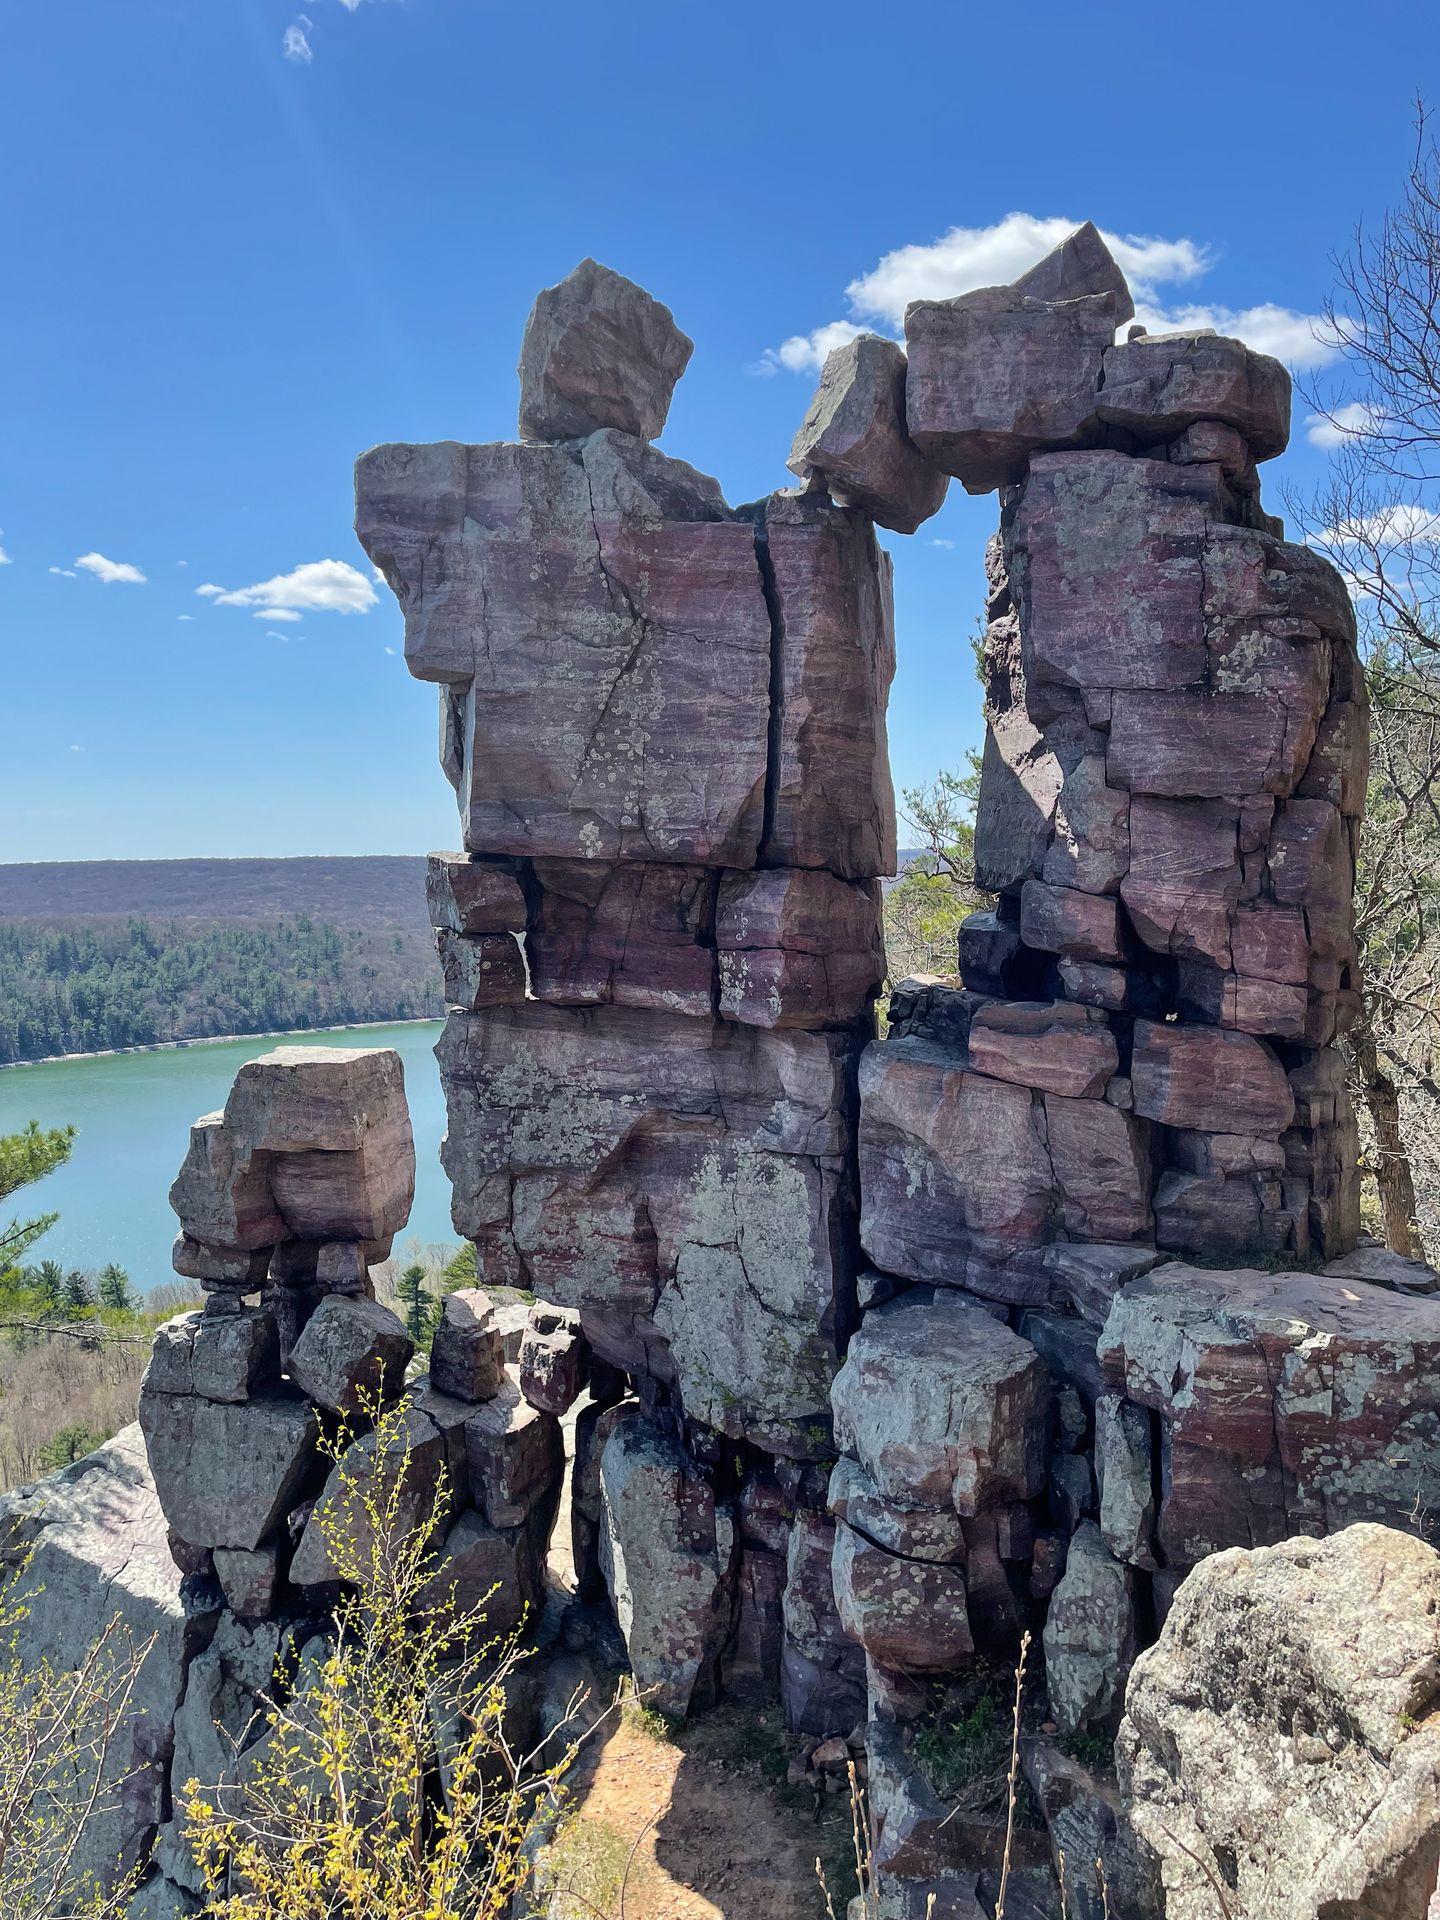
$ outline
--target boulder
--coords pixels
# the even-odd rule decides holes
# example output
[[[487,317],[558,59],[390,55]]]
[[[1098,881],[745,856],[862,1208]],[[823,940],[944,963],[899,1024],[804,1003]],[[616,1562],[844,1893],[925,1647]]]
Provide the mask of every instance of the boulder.
[[[1283,451],[1289,439],[1291,382],[1284,364],[1236,340],[1203,330],[1151,335],[1108,347],[1104,357],[1104,380],[1098,406],[1099,418],[1148,444],[1180,434],[1200,422],[1219,422],[1241,434],[1253,460],[1265,460]]]
[[[1105,1544],[1118,1560],[1153,1571],[1156,1567],[1153,1543],[1157,1511],[1151,1419],[1146,1410],[1116,1394],[1106,1392],[1095,1401],[1094,1463],[1099,1492],[1099,1525]]]
[[[1165,1468],[1158,1536],[1167,1566],[1183,1568],[1224,1547],[1265,1545],[1293,1532],[1333,1533],[1361,1519],[1409,1527],[1428,1508],[1440,1428],[1440,1300],[1408,1297],[1344,1279],[1289,1272],[1201,1269],[1171,1262],[1129,1283],[1117,1294],[1100,1340],[1099,1359],[1111,1387],[1160,1416]]]
[[[966,1603],[966,1581],[963,1567],[907,1558],[884,1549],[843,1522],[836,1529],[833,1562],[835,1601],[841,1624],[872,1660],[905,1673],[952,1671],[967,1664],[975,1648]]]
[[[1032,878],[1024,880],[1021,895],[1021,937],[1027,946],[1081,960],[1105,964],[1125,961],[1127,953],[1116,899],[1066,887],[1060,887]]]
[[[1433,1711],[1440,1674],[1440,1560],[1430,1546],[1382,1527],[1358,1524],[1326,1540],[1295,1539],[1257,1550],[1216,1553],[1182,1581],[1157,1643],[1135,1663],[1116,1752],[1125,1802],[1170,1920],[1211,1920],[1219,1884],[1234,1920],[1315,1920],[1340,1913],[1395,1920],[1425,1913],[1440,1865],[1440,1728]]]
[[[189,1545],[256,1551],[315,1479],[319,1467],[318,1424],[313,1408],[297,1397],[257,1397],[242,1405],[214,1402],[195,1396],[146,1391],[140,1395],[139,1416],[156,1492],[168,1523]]]
[[[411,1395],[402,1401],[398,1417],[352,1443],[334,1466],[305,1523],[291,1563],[289,1580],[298,1589],[367,1580],[386,1539],[412,1539],[422,1534],[440,1538],[456,1493],[447,1435],[440,1422]]]
[[[1044,1735],[1029,1734],[1021,1739],[1020,1756],[1024,1774],[1038,1805],[1049,1839],[1052,1864],[1065,1889],[1067,1898],[1061,1920],[1110,1920],[1113,1915],[1140,1918],[1146,1912],[1145,1895],[1129,1816],[1113,1779],[1093,1771]]]
[[[605,1517],[600,1542],[602,1566],[641,1700],[661,1713],[678,1718],[715,1697],[719,1658],[732,1629],[739,1544],[732,1517],[675,1442],[638,1412],[615,1423],[605,1443],[599,1464]]]
[[[761,1027],[815,1027],[850,1024],[867,1017],[886,972],[878,884],[845,882],[824,871],[779,869],[752,874],[726,874],[721,878],[715,920],[719,986],[718,1008],[722,1017]]]
[[[1191,1024],[1136,1021],[1131,1076],[1135,1113],[1172,1127],[1276,1137],[1291,1125],[1295,1114],[1295,1101],[1280,1060],[1264,1042],[1249,1035]]]
[[[1108,783],[1105,758],[1097,752],[1083,755],[1066,775],[1054,811],[1054,836],[1046,850],[1040,876],[1049,885],[1095,893],[1113,893],[1126,876],[1130,863],[1130,798],[1122,788]]]
[[[436,852],[427,857],[426,892],[431,922],[437,928],[473,936],[525,933],[527,922],[525,898],[517,875],[509,866],[459,853]]]
[[[468,1413],[463,1429],[471,1497],[492,1526],[503,1529],[519,1525],[538,1505],[553,1504],[563,1473],[563,1449],[557,1419],[526,1401],[517,1371],[508,1367],[494,1395]]]
[[[895,342],[874,334],[863,334],[827,355],[819,386],[794,441],[787,465],[804,480],[816,475],[839,503],[860,508],[893,532],[912,533],[941,507],[948,484],[947,476],[923,458],[910,439],[905,422],[906,355]]]
[[[465,847],[497,855],[747,866],[754,863],[764,812],[771,645],[770,623],[751,526],[732,517],[715,483],[620,432],[606,431],[569,445],[382,446],[363,456],[357,467],[357,531],[399,598],[406,620],[406,659],[413,675],[442,684],[442,759],[457,789]]]
[[[804,1509],[796,1513],[788,1535],[782,1605],[784,1636],[780,1694],[791,1731],[819,1736],[848,1732],[866,1713],[865,1665],[861,1649],[848,1638],[837,1612],[832,1571],[837,1527],[829,1516]]]
[[[517,1004],[525,1001],[527,985],[526,953],[517,937],[509,933],[470,936],[442,928],[436,931],[436,949],[440,961],[445,1007],[474,1010],[493,1005]]]
[[[280,1375],[279,1343],[274,1315],[264,1308],[243,1308],[233,1313],[182,1313],[158,1328],[141,1388],[152,1391],[182,1394],[195,1393],[206,1399],[237,1404],[278,1387]]]
[[[981,1074],[1064,1096],[1092,1099],[1102,1098],[1109,1079],[1118,1071],[1119,1057],[1115,1039],[1102,1013],[1065,1002],[1029,1002],[994,1000],[976,1010],[969,1032],[969,1064]]]
[[[1048,1690],[1053,1717],[1066,1737],[1088,1730],[1113,1729],[1119,1725],[1128,1674],[1137,1652],[1134,1573],[1110,1553],[1095,1521],[1085,1520],[1071,1539],[1064,1574],[1051,1597],[1043,1636]]]
[[[1117,327],[1134,318],[1134,306],[1125,277],[1096,226],[1088,221],[1076,228],[1069,236],[1013,283],[1016,291],[1028,297],[1048,301],[1065,301],[1093,295],[1109,294],[1114,300]]]
[[[858,1461],[882,1498],[901,1507],[928,1507],[972,1515],[1005,1502],[1025,1500],[1041,1489],[1051,1389],[1046,1370],[1031,1346],[973,1301],[943,1289],[932,1297],[914,1293],[872,1309],[853,1338],[833,1389],[837,1443]]]
[[[319,1405],[350,1420],[373,1417],[380,1406],[394,1397],[404,1385],[405,1371],[415,1349],[398,1316],[375,1300],[332,1293],[318,1304],[291,1352],[288,1371],[293,1384]]]
[[[1017,287],[982,288],[950,300],[912,302],[904,314],[907,352],[906,413],[909,436],[925,458],[977,494],[1023,479],[1029,456],[1042,449],[1080,445],[1094,429],[1103,356],[1119,321],[1119,302],[1111,291],[1055,301],[1030,297]]]
[[[777,1031],[622,1008],[569,1009],[532,1004],[479,1016],[452,1016],[438,1050],[450,1109],[444,1159],[456,1191],[455,1226],[475,1241],[484,1283],[522,1281],[548,1301],[580,1311],[585,1337],[605,1362],[676,1381],[686,1414],[786,1457],[820,1458],[829,1448],[829,1385],[852,1276],[853,1177],[848,1166],[853,1039],[844,1034]]]
[[[430,1380],[435,1391],[463,1401],[482,1402],[493,1398],[503,1383],[506,1358],[503,1342],[490,1299],[482,1289],[459,1289],[446,1296],[432,1342],[430,1357]]]
[[[660,863],[538,860],[532,868],[539,899],[526,941],[532,989],[536,999],[570,1005],[612,1004],[709,1018],[713,1010],[715,962],[713,926],[715,876],[704,868]]]
[[[582,1334],[578,1312],[541,1305],[532,1309],[521,1341],[518,1363],[520,1391],[531,1406],[554,1416],[564,1416],[582,1391],[589,1371],[589,1350]]]
[[[693,342],[677,328],[670,310],[632,281],[587,257],[563,280],[538,294],[525,328],[519,367],[521,390],[519,425],[522,440],[556,442],[579,438],[604,427],[652,440],[662,433],[673,391],[693,352]]]
[[[253,1621],[266,1619],[273,1609],[279,1583],[279,1557],[277,1547],[272,1544],[253,1550],[215,1548],[213,1556],[214,1570],[229,1608],[242,1619]]]
[[[856,1459],[842,1456],[832,1471],[826,1496],[830,1511],[860,1534],[888,1552],[916,1560],[943,1563],[964,1563],[967,1551],[963,1523],[953,1508],[905,1507],[883,1498],[870,1475]]]
[[[9,1555],[29,1550],[30,1566],[6,1595],[6,1603],[32,1595],[14,1630],[13,1652],[25,1669],[47,1661],[59,1676],[71,1671],[114,1622],[119,1656],[148,1646],[107,1769],[101,1804],[79,1835],[71,1864],[78,1876],[94,1875],[108,1885],[117,1874],[143,1865],[156,1824],[166,1814],[173,1722],[184,1688],[187,1663],[203,1642],[206,1622],[189,1617],[182,1595],[182,1575],[168,1550],[166,1525],[139,1427],[132,1424],[97,1450],[38,1484],[0,1495],[0,1536]]]
[[[783,643],[776,652],[776,722],[771,764],[768,821],[760,863],[768,867],[825,868],[844,879],[867,879],[896,871],[896,820],[884,716],[896,664],[891,560],[877,542],[869,516],[816,495],[781,492],[769,496],[755,511],[757,551]],[[733,752],[728,737],[711,728],[709,737],[725,739],[724,763]]]
[[[543,1602],[545,1538],[541,1527],[529,1521],[504,1530],[493,1527],[473,1510],[460,1514],[436,1549],[434,1571],[418,1592],[417,1602],[442,1628],[458,1620],[482,1640],[511,1634],[536,1617]]]

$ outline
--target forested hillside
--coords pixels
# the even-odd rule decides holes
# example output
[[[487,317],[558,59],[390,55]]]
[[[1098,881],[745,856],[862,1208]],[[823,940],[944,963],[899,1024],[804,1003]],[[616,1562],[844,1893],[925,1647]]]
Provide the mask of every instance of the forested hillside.
[[[102,917],[66,922],[0,920],[0,1063],[184,1039],[438,1015],[441,1010],[438,970],[428,930],[381,926],[368,931],[295,915],[260,924]]]

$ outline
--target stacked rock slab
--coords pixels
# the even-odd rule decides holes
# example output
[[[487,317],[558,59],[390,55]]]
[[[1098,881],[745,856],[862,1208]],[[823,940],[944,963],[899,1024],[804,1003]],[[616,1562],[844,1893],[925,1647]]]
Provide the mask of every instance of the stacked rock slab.
[[[541,1314],[533,1330],[552,1355],[542,1392],[523,1390],[521,1367],[508,1361],[501,1319],[483,1294],[460,1292],[446,1298],[427,1374],[412,1377],[413,1344],[397,1316],[374,1298],[367,1267],[407,1218],[415,1170],[400,1058],[392,1051],[290,1047],[241,1068],[224,1112],[199,1121],[172,1197],[181,1213],[183,1260],[206,1266],[204,1310],[182,1314],[159,1329],[140,1394],[140,1428],[190,1630],[172,1731],[159,1756],[169,1773],[154,1794],[163,1808],[187,1778],[229,1778],[264,1719],[255,1717],[285,1673],[307,1670],[303,1653],[336,1595],[361,1583],[373,1563],[375,1514],[406,1530],[427,1528],[434,1565],[423,1595],[432,1607],[484,1608],[488,1631],[508,1634],[537,1613],[563,1469],[559,1419],[585,1382],[584,1354]],[[177,1904],[204,1891],[177,1821],[161,1824],[155,1852],[160,1891]],[[517,1352],[533,1331],[521,1319]]]
[[[585,1428],[575,1487],[583,1582],[602,1562],[638,1675],[672,1712],[704,1697],[737,1662],[778,1683],[789,1518],[755,1541],[737,1518],[753,1487],[786,1477],[785,1510],[821,1511],[832,1444],[829,1387],[857,1312],[856,1071],[884,971],[878,877],[895,871],[895,821],[883,722],[894,657],[889,558],[876,545],[871,492],[844,506],[819,491],[784,493],[732,510],[714,481],[653,446],[691,346],[664,308],[622,277],[588,262],[537,301],[522,351],[519,443],[376,447],[357,464],[358,535],[404,608],[408,667],[440,687],[442,764],[458,795],[463,851],[431,856],[429,892],[450,1012],[438,1052],[450,1118],[444,1153],[457,1229],[476,1244],[480,1283],[520,1286],[573,1315],[598,1360],[630,1377],[636,1404]],[[894,377],[884,389],[891,434],[901,430]]]

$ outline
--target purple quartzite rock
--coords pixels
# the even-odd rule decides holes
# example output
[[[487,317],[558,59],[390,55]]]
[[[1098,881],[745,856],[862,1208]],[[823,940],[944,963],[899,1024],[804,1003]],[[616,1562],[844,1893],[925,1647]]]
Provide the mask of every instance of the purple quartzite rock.
[[[776,493],[759,509],[759,547],[780,629],[775,692],[778,702],[769,827],[763,846],[763,865],[779,867],[822,867],[851,880],[891,874],[896,870],[896,824],[884,715],[896,664],[891,565],[866,516],[812,495]]]
[[[505,1356],[501,1333],[496,1327],[489,1297],[480,1289],[459,1289],[446,1296],[439,1324],[434,1334],[430,1358],[430,1380],[436,1392],[467,1402],[489,1401],[497,1394],[504,1380]]]
[[[1061,1002],[1030,1002],[995,1000],[979,1007],[971,1022],[969,1036],[969,1063],[978,1072],[1034,1089],[1079,1098],[1099,1099],[1119,1066],[1117,1045],[1102,1012]]]
[[[803,479],[818,475],[836,501],[865,510],[882,526],[909,534],[941,507],[949,478],[921,456],[911,441],[905,425],[906,357],[897,343],[874,334],[864,334],[828,354],[818,388],[792,446],[788,466]]]
[[[917,1293],[872,1309],[853,1338],[833,1390],[839,1446],[861,1464],[879,1496],[900,1507],[928,1507],[970,1515],[1036,1494],[1043,1483],[1051,1388],[1049,1375],[1033,1348],[976,1303],[943,1289],[932,1297]]]
[[[520,433],[524,440],[550,442],[576,439],[602,428],[612,428],[650,440],[661,434],[674,388],[692,355],[694,343],[678,329],[668,308],[631,281],[587,257],[561,282],[540,292],[527,323],[520,358]]]
[[[823,871],[774,869],[754,874],[726,874],[721,882],[716,915],[716,942],[719,952],[719,1010],[722,1017],[762,1027],[814,1027],[852,1023],[868,1014],[885,972],[878,886],[874,882],[846,883]]]
[[[415,1347],[395,1313],[374,1300],[332,1293],[319,1303],[293,1348],[288,1368],[292,1381],[317,1404],[348,1417],[370,1414],[399,1391]]]
[[[521,1392],[530,1405],[558,1417],[566,1413],[582,1391],[588,1371],[589,1352],[580,1327],[578,1312],[539,1304],[531,1310],[520,1345],[518,1367]]]
[[[1131,1073],[1135,1113],[1170,1126],[1220,1132],[1276,1136],[1285,1130],[1294,1119],[1294,1099],[1279,1058],[1262,1042],[1247,1035],[1201,1026],[1140,1021],[1136,1023]]]
[[[1242,434],[1254,460],[1264,460],[1282,452],[1289,439],[1291,382],[1283,363],[1246,346],[1243,342],[1204,331],[1149,336],[1109,347],[1104,358],[1104,382],[1098,405],[1099,419],[1132,433],[1145,442],[1169,438],[1202,421],[1224,423]]]
[[[865,1666],[861,1650],[847,1637],[836,1610],[832,1569],[836,1524],[828,1515],[802,1510],[796,1513],[789,1533],[782,1604],[784,1635],[780,1689],[790,1729],[819,1736],[847,1732],[866,1712]]]
[[[443,988],[446,1008],[474,1011],[492,1005],[520,1004],[526,999],[527,977],[524,950],[514,934],[468,935],[441,928],[436,930],[436,947],[441,964]]]
[[[442,684],[442,761],[456,786],[466,846],[493,854],[750,865],[758,845],[766,781],[771,628],[750,525],[731,516],[715,483],[622,433],[606,431],[569,446],[382,445],[357,465],[358,531],[396,593],[406,616],[406,658],[412,674]]]
[[[786,1457],[819,1458],[828,1446],[829,1382],[852,1273],[853,1185],[849,1107],[855,1043],[848,1033],[780,1031],[621,1008],[570,1009],[534,1004],[450,1019],[439,1050],[450,1112],[444,1159],[454,1183],[456,1228],[475,1240],[484,1283],[526,1285],[551,1302],[579,1310],[585,1335],[603,1360],[673,1382],[688,1415]]]
[[[843,1523],[837,1527],[832,1570],[838,1614],[847,1633],[864,1648],[869,1658],[904,1672],[951,1671],[967,1663],[974,1648],[966,1602],[965,1572],[961,1567],[908,1559],[888,1552]]]
[[[533,995],[541,1000],[574,1005],[611,1004],[707,1017],[712,1013],[714,993],[713,913],[716,877],[703,868],[655,863],[539,860],[533,866],[540,899],[526,942]]]
[[[1362,1518],[1409,1528],[1440,1465],[1440,1303],[1431,1297],[1409,1298],[1360,1282],[1300,1273],[1202,1270],[1173,1262],[1129,1283],[1116,1296],[1101,1338],[1098,1358],[1115,1389],[1160,1415],[1165,1467],[1158,1535],[1168,1566],[1188,1566],[1223,1547],[1261,1545],[1295,1532],[1333,1532]]]
[[[432,925],[468,935],[490,935],[526,931],[526,903],[518,878],[508,866],[478,860],[461,853],[433,853],[428,856],[426,890]]]
[[[1079,445],[1095,429],[1102,360],[1120,318],[1116,298],[1110,292],[1057,301],[1030,298],[1017,288],[983,288],[948,301],[913,302],[904,314],[908,361],[906,405],[909,435],[924,456],[975,494],[1022,479],[1029,456],[1042,449]]]

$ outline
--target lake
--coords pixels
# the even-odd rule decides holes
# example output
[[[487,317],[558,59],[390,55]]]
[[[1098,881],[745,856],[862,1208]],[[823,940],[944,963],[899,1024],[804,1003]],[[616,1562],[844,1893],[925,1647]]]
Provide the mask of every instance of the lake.
[[[116,1260],[143,1291],[171,1278],[169,1250],[178,1226],[166,1196],[186,1150],[189,1125],[201,1114],[221,1108],[239,1065],[284,1043],[394,1047],[402,1056],[417,1155],[417,1194],[409,1225],[397,1239],[397,1250],[413,1235],[425,1242],[455,1241],[449,1215],[449,1186],[437,1158],[446,1116],[433,1049],[443,1023],[437,1021],[356,1028],[328,1033],[255,1036],[178,1048],[23,1065],[0,1071],[0,1134],[14,1132],[33,1118],[46,1128],[69,1123],[78,1128],[71,1161],[42,1183],[15,1195],[4,1215],[59,1211],[61,1218],[30,1255],[93,1271]]]

